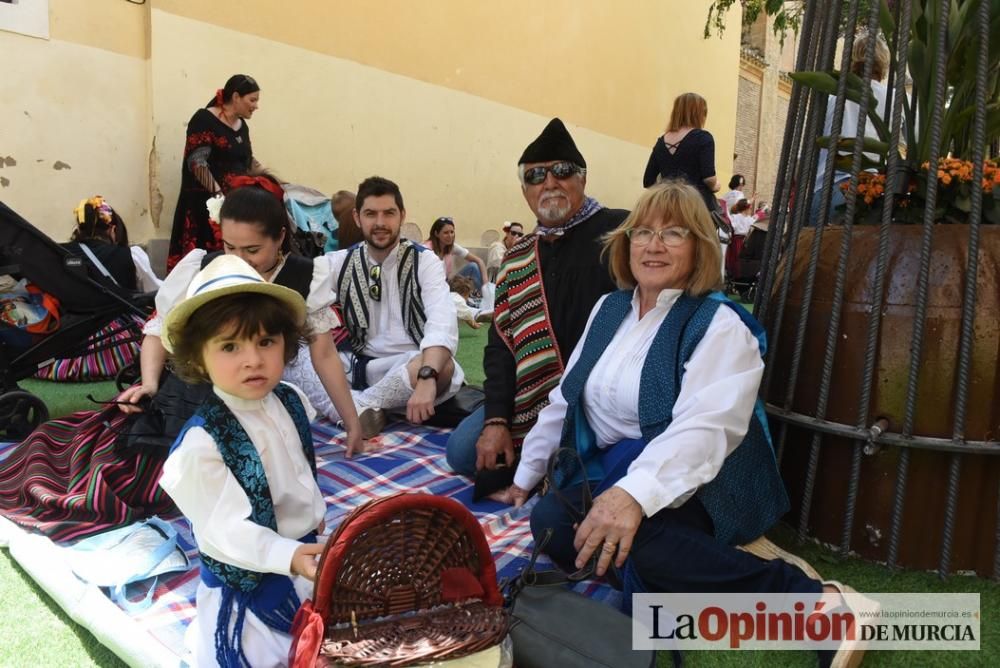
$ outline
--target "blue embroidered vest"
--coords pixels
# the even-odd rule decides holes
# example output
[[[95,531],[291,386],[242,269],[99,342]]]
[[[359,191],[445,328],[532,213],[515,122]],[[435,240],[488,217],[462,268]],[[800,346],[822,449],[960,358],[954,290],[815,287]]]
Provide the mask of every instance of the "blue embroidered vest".
[[[699,488],[696,494],[713,521],[717,540],[738,546],[752,541],[768,530],[790,507],[777,466],[762,402],[758,399],[744,440],[726,459],[719,473],[713,480]],[[647,443],[668,428],[684,374],[684,366],[703,337],[718,308],[724,303],[733,309],[757,338],[762,356],[767,348],[763,328],[750,314],[717,292],[702,298],[681,295],[672,307],[654,338],[641,373],[639,393],[639,417],[642,439]],[[560,446],[578,449],[587,463],[588,478],[602,478],[594,434],[586,420],[582,399],[583,389],[591,372],[631,309],[633,291],[623,290],[610,294],[604,301],[590,328],[579,359],[562,381],[562,392],[568,405]]]
[[[187,430],[193,427],[202,427],[212,438],[219,449],[224,462],[248,496],[252,510],[250,519],[257,524],[278,531],[272,498],[266,476],[258,452],[243,427],[222,400],[213,391],[186,424],[170,451],[178,446]],[[315,477],[316,471],[315,456],[309,422],[303,405],[295,390],[286,385],[279,383],[273,391],[292,418],[300,437],[305,455]],[[251,591],[257,587],[264,574],[239,568],[230,564],[220,562],[202,553],[200,557],[203,566],[226,585],[238,591]]]

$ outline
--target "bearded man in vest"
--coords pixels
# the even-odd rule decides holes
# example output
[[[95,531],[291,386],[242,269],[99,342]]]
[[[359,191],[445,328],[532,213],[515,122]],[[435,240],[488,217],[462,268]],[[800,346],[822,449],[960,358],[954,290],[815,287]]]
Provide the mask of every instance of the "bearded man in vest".
[[[521,442],[548,401],[549,392],[558,385],[566,361],[585,328],[590,310],[601,296],[616,289],[601,254],[602,236],[617,227],[629,213],[622,209],[609,209],[585,194],[587,176],[585,160],[562,121],[554,117],[537,138],[528,145],[518,161],[518,174],[524,198],[537,219],[535,231],[523,237],[509,249],[498,273],[494,322],[484,354],[485,404],[464,420],[448,439],[447,460],[455,472],[477,478],[476,497],[510,486]]]
[[[386,423],[385,411],[405,408],[407,421],[420,425],[434,414],[435,406],[459,392],[465,374],[454,358],[458,343],[457,317],[441,261],[420,244],[399,237],[406,213],[399,185],[376,175],[359,184],[353,214],[365,241],[327,254],[336,283],[337,299],[348,335],[349,350],[340,351],[366,440],[379,433]],[[294,367],[307,372],[292,378],[301,387],[310,381],[307,360],[297,359]],[[336,421],[333,405],[315,407]]]

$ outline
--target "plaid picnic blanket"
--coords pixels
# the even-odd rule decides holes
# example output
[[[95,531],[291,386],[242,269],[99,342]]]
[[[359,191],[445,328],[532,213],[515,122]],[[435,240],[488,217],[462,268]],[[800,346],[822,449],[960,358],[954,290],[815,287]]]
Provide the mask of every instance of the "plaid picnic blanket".
[[[369,455],[355,456],[351,461],[344,457],[343,431],[322,419],[312,426],[316,450],[319,484],[327,503],[326,525],[332,528],[348,513],[362,503],[401,491],[417,491],[452,497],[461,502],[477,516],[492,550],[500,580],[516,576],[526,564],[531,553],[532,541],[529,527],[530,503],[517,510],[492,501],[473,503],[471,480],[452,473],[445,460],[445,447],[448,431],[402,424],[391,425],[379,438],[380,448]],[[197,552],[189,524],[182,518],[171,521],[179,532],[179,541],[191,560],[192,566],[188,571],[160,578],[151,607],[132,616],[132,621],[155,641],[176,654],[179,664],[184,658],[184,632],[195,613],[195,596],[199,577]],[[605,584],[592,581],[578,583],[575,590],[617,606],[621,600],[621,594]],[[537,566],[541,571],[553,568],[552,563],[542,556]]]

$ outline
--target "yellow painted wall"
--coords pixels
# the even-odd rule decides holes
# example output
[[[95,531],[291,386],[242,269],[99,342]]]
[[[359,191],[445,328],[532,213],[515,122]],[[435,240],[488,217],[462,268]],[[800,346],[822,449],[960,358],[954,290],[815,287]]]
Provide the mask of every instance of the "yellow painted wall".
[[[151,0],[153,113],[160,168],[158,185],[166,201],[160,231],[166,234],[179,183],[184,124],[231,73],[251,73],[262,86],[261,107],[250,123],[256,156],[286,179],[329,191],[354,188],[363,177],[377,173],[400,182],[410,218],[425,230],[439,214],[456,217],[460,242],[477,245],[482,232],[508,219],[529,219],[514,173],[519,153],[554,114],[565,119],[590,165],[588,192],[611,206],[629,207],[638,195],[649,148],[662,131],[675,95],[696,89],[710,101],[708,128],[716,137],[720,178],[726,179],[733,148],[738,67],[738,31],[728,31],[723,39],[702,40],[701,33],[709,2],[647,0],[627,3],[555,0],[546,3],[439,0],[386,2],[301,0],[294,11],[269,0]]]
[[[0,85],[0,199],[56,240],[66,240],[73,229],[72,210],[81,198],[102,193],[127,221],[131,236],[141,241],[153,234],[148,211],[148,143],[150,114],[147,94],[146,27],[149,9],[118,0],[50,0],[50,41],[0,31],[0,49],[4,62]]]
[[[624,3],[589,0],[487,2],[483,0],[366,1],[150,0],[141,6],[119,0],[50,0],[51,41],[0,33],[0,49],[20,64],[0,79],[0,156],[12,156],[18,164],[0,169],[10,185],[0,188],[0,196],[56,238],[64,238],[73,204],[82,196],[101,191],[124,214],[134,238],[168,237],[178,191],[185,126],[192,113],[234,72],[252,73],[262,85],[261,108],[250,123],[256,156],[285,178],[333,193],[377,172],[401,183],[410,217],[426,231],[437,215],[454,215],[462,243],[477,245],[482,232],[508,219],[531,220],[514,175],[517,156],[553,114],[566,120],[590,166],[588,192],[611,206],[629,207],[637,197],[649,148],[662,129],[675,95],[694,89],[709,99],[708,129],[716,136],[719,177],[725,181],[733,147],[738,69],[738,30],[704,41],[700,35],[710,0],[636,0]],[[72,169],[53,170],[55,159],[71,165]]]

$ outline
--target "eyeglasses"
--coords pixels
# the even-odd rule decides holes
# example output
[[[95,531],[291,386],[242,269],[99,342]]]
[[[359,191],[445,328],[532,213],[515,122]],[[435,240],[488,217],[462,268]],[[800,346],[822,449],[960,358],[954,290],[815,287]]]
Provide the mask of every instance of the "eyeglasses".
[[[547,173],[551,172],[554,177],[559,180],[565,180],[582,171],[583,170],[571,162],[565,161],[561,161],[549,166],[537,166],[524,170],[523,182],[529,185],[539,185],[545,181]]]
[[[519,238],[524,236],[524,232],[511,231],[506,232],[510,235],[510,236]]]
[[[625,233],[633,244],[639,246],[646,246],[650,244],[655,236],[658,236],[663,244],[668,247],[676,247],[682,245],[690,234],[690,229],[681,227],[674,226],[663,228],[657,231],[643,227],[637,227],[629,230]]]
[[[369,286],[369,296],[375,301],[380,301],[381,295],[381,265],[371,265],[369,272],[370,281]]]

